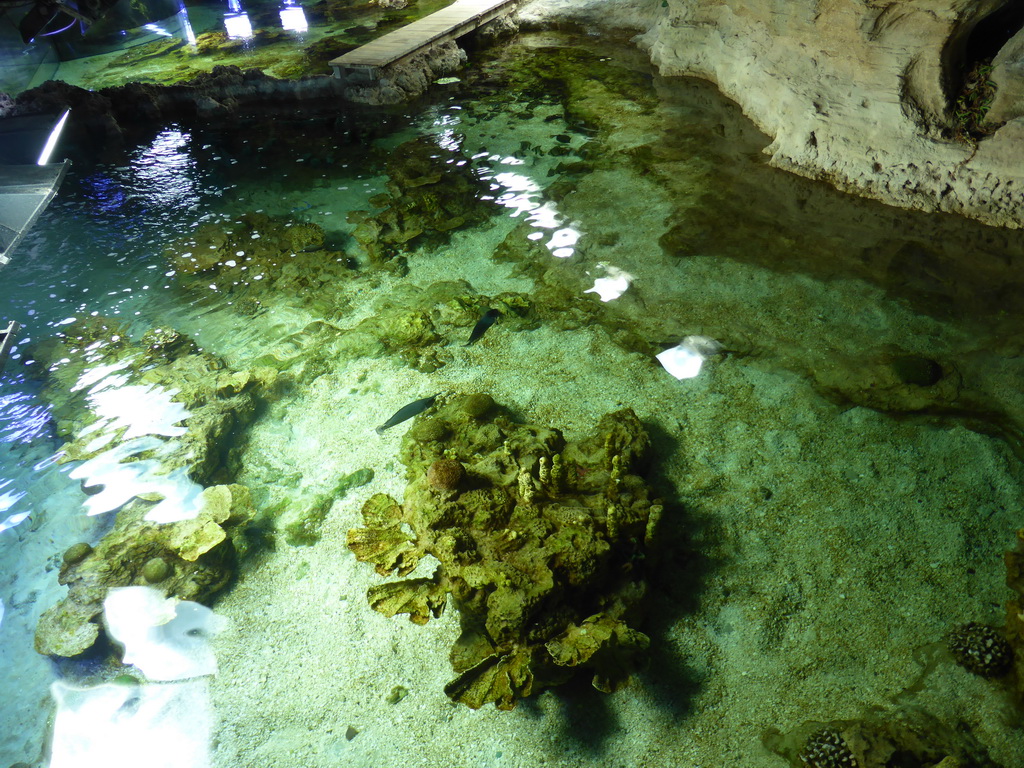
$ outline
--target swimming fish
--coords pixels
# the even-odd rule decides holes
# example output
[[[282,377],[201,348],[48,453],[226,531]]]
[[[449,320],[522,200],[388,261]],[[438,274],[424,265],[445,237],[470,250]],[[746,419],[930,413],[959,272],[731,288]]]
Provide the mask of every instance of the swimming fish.
[[[424,411],[432,405],[440,393],[410,403],[401,408],[383,424],[375,429],[379,435],[389,428],[407,420],[415,416]]]
[[[484,335],[484,334],[502,313],[498,310],[494,309],[488,309],[481,317],[476,324],[472,332],[468,341],[465,346],[471,345]]]

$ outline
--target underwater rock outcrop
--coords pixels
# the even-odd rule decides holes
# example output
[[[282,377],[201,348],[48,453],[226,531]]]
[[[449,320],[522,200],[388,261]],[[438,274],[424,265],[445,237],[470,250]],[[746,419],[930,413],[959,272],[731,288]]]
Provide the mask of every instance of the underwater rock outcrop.
[[[160,453],[162,472],[184,469],[194,482],[209,483],[224,464],[231,434],[253,421],[259,401],[275,395],[279,374],[269,366],[243,371],[230,371],[212,354],[200,350],[190,338],[171,329],[154,328],[134,342],[121,322],[101,317],[88,317],[65,326],[60,334],[34,345],[29,352],[35,360],[29,370],[44,380],[42,397],[52,405],[51,417],[59,436],[68,438],[62,461],[85,460],[109,452],[131,440],[151,435],[161,438],[173,438],[173,450],[164,450],[171,440],[130,455]]]
[[[254,419],[259,402],[276,394],[277,372],[269,368],[230,372],[216,357],[199,350],[189,337],[169,329],[153,329],[134,342],[123,325],[107,318],[90,317],[65,326],[59,337],[42,341],[30,350],[35,360],[30,369],[44,379],[42,396],[51,403],[56,433],[67,438],[61,461],[81,461],[70,474],[81,482],[89,514],[117,513],[111,529],[93,548],[83,543],[66,552],[58,580],[70,588],[66,597],[43,614],[37,628],[35,648],[42,654],[73,657],[91,648],[100,635],[103,600],[111,587],[151,585],[167,596],[204,603],[227,584],[233,573],[242,533],[254,514],[246,488],[230,484],[226,458],[238,432]]]
[[[186,291],[207,297],[211,288],[230,302],[233,311],[247,317],[259,316],[269,305],[287,303],[308,307],[326,320],[337,318],[346,311],[350,300],[346,294],[356,275],[344,253],[325,247],[325,232],[319,225],[294,218],[269,216],[261,213],[248,212],[229,222],[207,222],[166,248],[163,254],[168,263],[179,275],[180,282]]]
[[[202,491],[197,517],[169,524],[151,523],[146,518],[154,503],[136,499],[118,513],[114,526],[92,550],[75,545],[65,553],[58,579],[60,584],[68,586],[67,596],[40,616],[35,635],[35,650],[44,655],[72,657],[89,650],[99,638],[102,630],[103,603],[110,589],[131,586],[147,586],[158,590],[165,596],[206,604],[228,584],[235,571],[238,554],[245,546],[243,534],[254,513],[248,490],[241,485],[217,485]]]
[[[832,400],[894,413],[933,412],[953,412],[958,407],[963,410],[964,404],[960,399],[964,388],[962,376],[955,366],[949,363],[944,364],[927,357],[890,346],[862,352],[857,357],[847,357],[836,354],[813,370],[812,375],[817,389]]]
[[[483,200],[489,189],[475,174],[467,159],[456,149],[443,147],[430,137],[419,137],[399,145],[388,156],[385,169],[389,177],[387,192],[370,199],[371,204],[383,209],[376,213],[356,211],[349,214],[349,221],[356,225],[353,235],[373,262],[380,263],[389,260],[408,248],[412,241],[432,236],[440,237],[457,228],[486,220],[495,210],[494,205]]]
[[[1001,768],[989,756],[984,746],[961,724],[955,728],[922,711],[893,711],[876,709],[858,720],[836,721],[828,723],[810,722],[785,735],[773,730],[764,736],[765,745],[774,752],[788,759],[793,768],[884,768],[897,765],[919,768]]]
[[[432,575],[389,582],[369,589],[370,606],[389,617],[402,612],[419,625],[442,614],[449,596],[460,613],[461,633],[449,656],[457,676],[444,688],[449,697],[474,709],[492,701],[499,709],[512,709],[520,698],[565,682],[582,669],[591,674],[594,687],[607,693],[619,689],[644,662],[650,639],[636,628],[647,586],[644,573],[663,508],[638,473],[645,470],[650,444],[643,426],[629,408],[602,417],[593,436],[569,444],[556,428],[516,423],[485,394],[454,397],[431,416],[419,417],[403,441],[402,458],[408,469],[409,484],[402,504],[382,493],[371,497],[362,510],[364,526],[350,531],[347,544],[359,560],[373,564],[381,575],[409,576],[426,554],[440,561]]]
[[[226,272],[232,282],[246,278],[277,276],[284,270],[287,260],[300,252],[321,250],[324,242],[324,231],[314,223],[281,220],[259,213],[245,213],[232,223],[206,223],[197,228],[194,233],[168,248],[165,253],[168,262],[179,274],[188,275],[200,273],[219,276]]]
[[[322,316],[333,317],[332,321],[315,320],[296,332],[275,340],[255,362],[257,366],[268,366],[280,371],[287,371],[291,380],[309,381],[338,366],[340,361],[371,357],[391,357],[421,372],[434,372],[452,360],[451,346],[464,344],[481,315],[490,307],[500,310],[502,333],[537,327],[530,300],[522,294],[507,292],[489,297],[476,293],[466,281],[440,281],[423,289],[408,283],[397,283],[381,294],[365,318],[348,327],[341,321],[354,293],[379,286],[380,275],[360,273],[360,279],[341,283],[323,283],[323,290],[315,297],[313,291],[304,292],[296,298],[300,302],[308,301]],[[260,312],[262,295],[254,285],[235,306]],[[310,273],[306,278],[318,286],[328,273]],[[279,294],[275,299],[279,307],[283,299]],[[494,338],[498,333],[492,330],[487,338]]]

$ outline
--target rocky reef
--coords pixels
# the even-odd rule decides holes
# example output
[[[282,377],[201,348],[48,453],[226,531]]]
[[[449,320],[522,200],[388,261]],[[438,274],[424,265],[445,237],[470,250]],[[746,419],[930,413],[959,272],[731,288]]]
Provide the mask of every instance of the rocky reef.
[[[247,489],[239,485],[219,485],[207,488],[201,495],[198,514],[191,519],[168,524],[157,524],[146,520],[154,502],[137,499],[120,510],[113,527],[94,548],[84,543],[74,545],[65,552],[58,579],[69,590],[66,597],[43,613],[36,628],[35,648],[40,654],[71,658],[87,651],[99,640],[102,628],[103,603],[110,589],[137,585],[155,588],[165,596],[206,604],[229,583],[235,572],[239,552],[246,548],[244,532],[254,513]]]
[[[474,709],[493,702],[499,709],[513,709],[517,700],[565,681],[585,669],[598,691],[618,690],[644,662],[650,638],[636,629],[647,587],[645,575],[663,508],[640,476],[649,462],[649,439],[631,409],[603,415],[591,437],[568,443],[556,428],[517,423],[486,394],[457,396],[417,420],[404,438],[402,452],[409,480],[403,503],[378,493],[362,509],[364,527],[350,530],[347,544],[359,560],[373,564],[381,575],[410,576],[427,554],[439,561],[432,574],[385,583],[368,590],[370,606],[389,617],[402,612],[419,625],[442,613],[450,596],[460,613],[461,633],[449,657],[457,676],[444,688],[449,697]]]
[[[388,155],[385,168],[388,175],[387,192],[370,199],[371,204],[382,209],[376,213],[357,211],[350,214],[349,221],[356,225],[353,235],[372,261],[378,263],[391,259],[405,249],[421,243],[431,237],[437,239],[459,227],[484,221],[496,211],[494,205],[485,201],[489,188],[475,175],[472,166],[456,147],[443,147],[430,137],[419,137],[400,145]]]
[[[167,250],[168,261],[180,274],[215,273],[219,275],[234,268],[240,270],[225,277],[233,284],[241,277],[244,284],[253,279],[264,279],[268,274],[275,276],[284,269],[284,260],[300,252],[321,250],[324,242],[324,231],[316,224],[292,221],[280,221],[260,213],[245,213],[231,224],[206,223],[197,228],[194,234]]]
[[[34,359],[29,369],[43,379],[42,397],[51,403],[55,431],[68,440],[62,450],[61,462],[78,462],[70,476],[80,480],[88,514],[117,513],[111,528],[94,547],[84,542],[66,551],[58,580],[70,588],[65,598],[44,613],[37,627],[35,647],[42,654],[71,657],[89,650],[100,636],[103,601],[110,588],[149,584],[168,596],[201,602],[208,601],[229,582],[253,511],[247,489],[230,483],[229,454],[240,431],[255,418],[260,403],[277,395],[278,374],[271,368],[229,371],[219,359],[198,349],[190,338],[170,329],[154,328],[134,342],[123,324],[103,317],[90,317],[67,325],[59,336],[39,342],[30,351]]]
[[[145,457],[160,452],[163,472],[184,469],[191,480],[207,484],[225,473],[231,435],[251,422],[262,399],[274,396],[278,385],[278,372],[266,366],[245,371],[229,371],[221,360],[199,349],[189,337],[167,328],[154,328],[133,342],[125,325],[109,318],[89,317],[65,326],[61,334],[32,346],[30,371],[43,379],[42,397],[52,405],[51,417],[58,435],[66,438],[62,461],[91,459],[141,437],[173,438],[174,451],[160,450],[171,441],[161,440],[133,455]],[[167,408],[167,424],[152,415],[159,408]]]

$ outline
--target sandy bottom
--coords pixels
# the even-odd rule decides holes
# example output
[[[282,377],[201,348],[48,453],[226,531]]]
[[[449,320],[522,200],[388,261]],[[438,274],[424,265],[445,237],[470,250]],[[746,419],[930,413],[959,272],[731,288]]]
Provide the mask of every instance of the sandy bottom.
[[[256,430],[244,482],[275,482],[282,465],[297,469],[312,487],[364,466],[375,468],[376,480],[334,505],[321,542],[310,548],[282,548],[244,575],[216,607],[232,626],[215,644],[222,669],[210,688],[219,721],[215,765],[375,766],[400,762],[435,766],[625,765],[778,766],[785,763],[760,745],[768,728],[787,731],[809,720],[855,719],[869,705],[892,705],[924,672],[920,654],[937,645],[951,626],[974,619],[999,624],[1005,598],[1000,554],[1010,547],[1021,495],[1020,467],[1001,443],[965,430],[908,426],[864,409],[841,410],[820,400],[799,378],[739,359],[714,360],[696,380],[676,381],[649,360],[617,350],[600,329],[561,334],[539,331],[506,336],[498,330],[430,377],[400,369],[379,371],[358,386],[361,397],[345,399],[367,368],[358,365],[320,378],[301,406],[287,405],[290,440],[282,444],[278,419],[270,413]],[[403,467],[395,462],[401,427],[378,437],[371,431],[407,393],[484,390],[537,423],[557,425],[571,438],[585,433],[598,414],[629,405],[652,430],[659,454],[656,472],[678,491],[681,503],[672,509],[700,556],[656,587],[653,669],[624,691],[608,696],[584,688],[544,693],[510,713],[453,706],[441,689],[451,674],[445,658],[459,628],[452,612],[424,627],[377,615],[365,605],[365,590],[380,579],[345,548],[346,531],[359,525],[361,503],[373,493],[403,494]],[[961,719],[1009,765],[1024,743],[1001,726],[1000,697],[991,685],[946,661],[929,673],[912,701],[950,722]],[[396,685],[410,692],[396,704],[387,700]]]

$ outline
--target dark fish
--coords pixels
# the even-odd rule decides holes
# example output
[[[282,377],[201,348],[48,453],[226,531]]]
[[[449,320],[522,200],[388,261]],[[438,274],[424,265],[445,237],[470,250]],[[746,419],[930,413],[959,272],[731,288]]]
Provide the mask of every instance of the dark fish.
[[[488,309],[477,322],[472,332],[468,341],[465,346],[471,345],[484,335],[490,326],[501,316],[501,311],[494,309]]]
[[[432,405],[440,393],[436,395],[420,399],[410,403],[400,409],[382,425],[376,428],[376,432],[379,434],[390,428],[415,416],[424,411]]]

